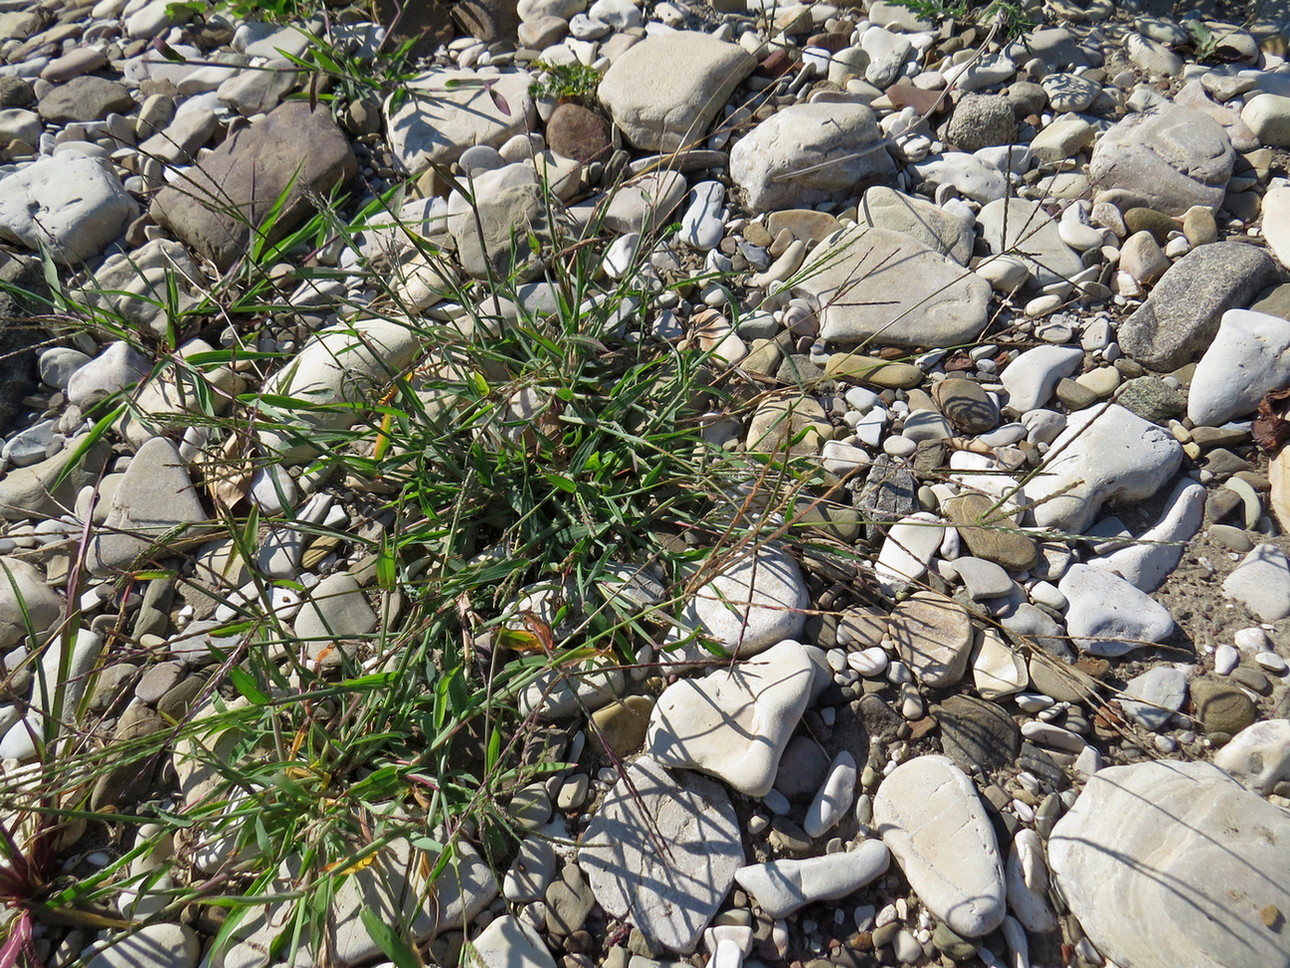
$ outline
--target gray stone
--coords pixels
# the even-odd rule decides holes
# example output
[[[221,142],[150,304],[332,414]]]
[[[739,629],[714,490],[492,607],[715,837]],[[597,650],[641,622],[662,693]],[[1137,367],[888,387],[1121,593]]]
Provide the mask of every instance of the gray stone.
[[[1123,209],[1140,206],[1179,216],[1196,204],[1216,209],[1223,201],[1235,154],[1225,129],[1204,114],[1171,104],[1152,114],[1130,114],[1103,135],[1094,148],[1088,173],[1102,200],[1110,201]]]
[[[93,75],[85,75],[51,87],[40,99],[37,106],[39,112],[46,121],[57,124],[101,120],[111,113],[129,113],[135,106],[135,101],[125,86],[115,81]]]
[[[360,916],[366,910],[384,924],[400,926],[412,943],[419,944],[439,933],[469,923],[497,895],[497,885],[489,868],[473,847],[458,836],[452,858],[432,887],[424,875],[435,866],[437,856],[412,847],[406,838],[396,838],[373,856],[373,862],[341,880],[323,913],[321,933],[310,924],[301,932],[297,954],[305,965],[312,962],[314,951],[323,952],[339,967],[377,961],[383,950],[371,936]],[[305,874],[301,862],[293,856],[279,868],[278,878],[260,890],[267,902],[250,909],[232,933],[247,961],[265,961],[295,903],[294,887]],[[430,836],[447,839],[446,831],[436,830]],[[225,963],[236,961],[231,952]],[[275,894],[289,895],[277,901]]]
[[[1058,221],[1047,214],[1038,203],[1016,198],[994,200],[983,207],[978,216],[978,222],[991,251],[996,254],[1007,253],[1021,258],[1039,287],[1065,281],[1084,269],[1081,257],[1060,238]]]
[[[1012,765],[1021,750],[1022,737],[1019,728],[1009,713],[995,703],[969,696],[952,696],[931,709],[940,726],[942,748],[945,755],[966,772],[1002,770]]]
[[[385,105],[386,125],[392,151],[400,167],[411,175],[418,175],[432,164],[451,164],[468,148],[481,144],[499,147],[513,136],[532,129],[536,113],[529,89],[535,78],[523,71],[488,74],[465,71],[435,69],[411,78],[401,90],[388,98]]]
[[[123,939],[95,954],[86,963],[87,968],[162,968],[195,968],[200,957],[202,945],[197,933],[186,924],[160,922],[142,925]]]
[[[882,781],[873,802],[873,825],[897,861],[915,894],[930,913],[961,937],[980,937],[1000,926],[1006,914],[1004,873],[996,836],[971,780],[945,756],[923,755],[901,764]]]
[[[1092,776],[1072,809],[1056,824],[1048,844],[1048,859],[1055,884],[1097,949],[1115,963],[1143,968],[1169,968],[1182,964],[1203,968],[1261,968],[1288,963],[1283,935],[1276,927],[1290,908],[1290,890],[1279,873],[1290,868],[1290,815],[1248,791],[1215,766],[1202,762],[1153,761],[1101,770]]]
[[[47,312],[48,286],[39,260],[16,256],[0,257],[0,356],[5,362],[0,371],[0,431],[7,430],[22,408],[22,399],[36,390],[35,348],[47,338],[46,330],[35,319]],[[4,503],[0,500],[0,515]],[[0,482],[0,493],[5,489]]]
[[[812,301],[818,308],[823,338],[841,344],[880,340],[883,344],[945,346],[971,341],[983,330],[991,293],[989,284],[941,254],[908,237],[885,229],[855,226],[818,245],[812,261],[800,272],[801,280],[792,291]]]
[[[730,175],[747,196],[747,204],[755,211],[802,207],[854,192],[856,185],[866,179],[890,176],[896,170],[871,109],[858,103],[805,103],[781,109],[742,138],[730,153]]]
[[[945,139],[961,151],[974,152],[985,147],[1013,144],[1017,136],[1017,127],[1012,104],[1006,97],[999,95],[965,94],[959,99],[945,128]]]
[[[178,315],[192,310],[200,300],[199,288],[207,285],[206,280],[181,244],[167,239],[155,239],[128,253],[110,255],[94,274],[90,284],[73,292],[77,298],[138,328],[149,329],[157,336],[166,336],[169,326],[179,322]],[[171,287],[176,295],[171,300]]]
[[[875,186],[867,189],[858,208],[857,219],[862,224],[897,232],[915,240],[965,266],[971,257],[975,236],[972,219],[957,210],[951,211],[915,196],[906,194],[885,186]]]
[[[261,230],[267,243],[276,242],[314,211],[313,198],[325,195],[351,180],[359,170],[348,139],[336,126],[326,110],[312,110],[308,101],[291,101],[280,106],[260,120],[236,132],[175,183],[161,190],[154,199],[152,212],[182,240],[225,270],[246,253]],[[300,145],[309,145],[309,151],[300,152]],[[273,212],[272,225],[264,224]]]
[[[685,197],[687,190],[685,176],[679,172],[667,170],[645,174],[627,182],[605,199],[601,204],[602,223],[606,229],[622,235],[630,233],[647,233],[657,230],[668,223],[671,214]]]
[[[1120,701],[1122,711],[1143,728],[1158,731],[1166,727],[1174,714],[1182,708],[1187,694],[1187,677],[1184,671],[1174,666],[1162,665],[1151,669],[1131,679],[1122,690]]]
[[[765,863],[746,866],[737,871],[735,877],[738,884],[755,898],[762,909],[770,918],[784,918],[810,903],[845,897],[870,883],[886,871],[890,862],[890,852],[880,840],[865,840],[852,850],[802,859],[778,859]]]
[[[28,561],[12,557],[0,557],[0,650],[12,646],[27,635],[27,620],[31,622],[31,628],[38,633],[45,632],[54,626],[64,609],[63,599],[46,583],[44,575]]]
[[[111,500],[105,523],[91,539],[87,555],[90,571],[98,576],[111,574],[152,550],[165,557],[169,540],[181,534],[191,537],[192,526],[208,520],[186,465],[176,446],[168,438],[156,437],[147,441],[134,456]]]
[[[648,756],[634,762],[608,794],[583,834],[578,860],[601,907],[612,916],[635,925],[650,942],[682,954],[693,951],[701,935],[724,900],[744,859],[739,823],[728,796],[714,780],[684,772],[675,777]]]
[[[1242,603],[1264,622],[1275,622],[1290,616],[1290,565],[1285,554],[1274,544],[1259,544],[1250,551],[1236,568],[1228,575],[1223,584],[1223,591],[1226,596]]]
[[[757,60],[739,46],[699,32],[682,32],[647,37],[616,58],[601,80],[596,94],[631,144],[646,151],[670,150],[695,146],[707,136],[709,126],[731,94],[754,68]]]
[[[888,633],[902,661],[909,666],[920,684],[932,688],[945,688],[955,685],[964,675],[970,655],[973,638],[973,628],[970,616],[962,604],[931,591],[920,591],[900,603],[891,615]]]
[[[376,627],[377,619],[356,579],[347,573],[337,573],[325,578],[315,586],[294,620],[293,631],[296,637],[310,643],[311,650],[318,651],[318,643],[332,643],[338,640],[364,636]]]
[[[739,792],[756,797],[764,796],[772,787],[783,751],[809,702],[816,671],[805,649],[796,641],[786,640],[756,656],[698,679],[682,679],[664,690],[653,710],[647,740],[647,751],[665,766],[688,767],[718,776]]]
[[[1076,648],[1093,655],[1118,656],[1146,645],[1160,643],[1173,631],[1174,623],[1167,609],[1116,574],[1084,564],[1073,564],[1060,581],[1058,588],[1070,603],[1066,614],[1067,632]]]
[[[46,518],[57,517],[73,506],[80,489],[96,481],[111,452],[111,446],[101,439],[77,458],[71,470],[64,474],[86,439],[83,435],[69,440],[63,451],[36,464],[11,469],[0,481],[0,516],[8,520],[19,520],[30,517]]]
[[[1084,353],[1079,347],[1065,346],[1039,346],[1024,352],[1009,363],[1002,374],[1001,381],[1009,396],[1008,405],[1020,414],[1043,407],[1051,398],[1058,383],[1078,371],[1083,361]]]
[[[359,416],[348,404],[357,403],[398,374],[413,360],[421,344],[412,328],[387,320],[373,319],[335,325],[314,336],[286,367],[269,377],[264,386],[264,395],[298,398],[319,407],[315,410],[293,411],[283,415],[281,428],[260,430],[260,440],[270,456],[289,463],[299,463],[314,457],[324,444],[323,435],[348,430]]]
[[[1162,277],[1147,300],[1118,330],[1117,337],[1122,349],[1134,360],[1160,372],[1175,369],[1203,354],[1212,343],[1220,325],[1222,314],[1230,309],[1244,307],[1261,291],[1278,280],[1279,274],[1275,262],[1261,249],[1240,242],[1220,242],[1197,247],[1175,263]]]
[[[744,657],[758,653],[783,640],[795,638],[804,624],[809,595],[801,570],[795,558],[783,549],[773,546],[763,546],[753,551],[741,553],[725,561],[715,562],[707,571],[713,575],[686,604],[681,618],[685,626],[708,636],[718,645],[736,655]],[[668,657],[678,661],[712,661],[716,657],[695,642],[670,652]]]
[[[138,206],[126,191],[109,163],[102,159],[80,154],[62,154],[52,157],[45,157],[0,180],[0,239],[32,249],[48,248],[53,259],[59,263],[76,265],[99,254],[125,231],[127,225],[138,213]]]
[[[1071,415],[1065,430],[1053,442],[1040,472],[1027,481],[1025,490],[1036,524],[1080,534],[1093,521],[1103,503],[1110,500],[1137,501],[1154,495],[1174,476],[1182,461],[1182,447],[1167,430],[1147,421],[1114,404],[1099,404]]]

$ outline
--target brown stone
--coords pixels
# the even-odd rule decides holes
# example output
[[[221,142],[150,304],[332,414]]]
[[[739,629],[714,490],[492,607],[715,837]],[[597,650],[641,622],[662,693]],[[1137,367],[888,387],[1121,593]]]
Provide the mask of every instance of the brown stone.
[[[943,92],[924,90],[906,81],[902,81],[889,86],[884,93],[896,111],[910,106],[921,116],[926,116],[930,113],[940,114],[949,109],[950,102],[948,97],[942,98]]]
[[[594,727],[590,732],[592,747],[604,753],[606,743],[617,757],[627,756],[639,751],[644,742],[654,704],[651,699],[641,696],[632,696],[614,702],[595,711],[590,718]]]
[[[1258,709],[1254,701],[1237,686],[1228,683],[1206,678],[1193,681],[1190,685],[1190,694],[1195,716],[1207,732],[1221,732],[1234,735],[1255,721],[1258,715]]]
[[[232,135],[180,181],[161,190],[152,204],[155,216],[179,238],[224,270],[248,252],[253,242],[253,226],[268,232],[268,242],[276,242],[313,212],[312,194],[323,195],[352,179],[359,170],[348,140],[323,107],[313,111],[307,101],[290,101],[273,110],[269,115]],[[269,227],[263,224],[280,197],[289,188],[285,205]]]
[[[388,46],[393,50],[410,40],[414,41],[411,50],[412,56],[427,56],[432,54],[439,45],[453,39],[452,13],[465,28],[469,24],[468,33],[474,33],[474,29],[486,27],[490,23],[478,7],[510,9],[516,24],[515,3],[477,3],[467,0],[454,5],[440,0],[375,0],[375,10],[379,22],[389,30]],[[487,42],[496,38],[474,34]],[[514,25],[509,35],[514,38]],[[455,7],[463,8],[460,12]]]
[[[612,147],[609,125],[601,116],[587,108],[573,103],[564,103],[556,107],[547,123],[546,138],[549,148],[558,154],[585,163],[605,159]]]
[[[1038,554],[1034,540],[1013,530],[1014,526],[1006,515],[993,509],[996,502],[985,494],[968,493],[946,501],[943,510],[958,529],[960,537],[965,541],[972,555],[992,561],[1012,571],[1026,571],[1034,567]],[[984,520],[989,523],[983,526],[976,523]]]

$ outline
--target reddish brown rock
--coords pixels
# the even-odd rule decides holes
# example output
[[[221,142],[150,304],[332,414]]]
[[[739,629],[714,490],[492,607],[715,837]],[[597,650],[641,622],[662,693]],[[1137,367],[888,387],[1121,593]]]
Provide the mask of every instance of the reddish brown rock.
[[[254,225],[259,229],[283,192],[289,190],[287,202],[267,231],[269,242],[277,241],[314,211],[310,195],[324,195],[356,176],[358,167],[348,140],[324,108],[314,111],[305,100],[283,103],[263,119],[235,133],[177,183],[159,191],[151,209],[156,219],[175,233],[176,237],[225,270],[251,247]]]
[[[949,97],[941,98],[943,92],[923,90],[907,82],[898,82],[885,89],[885,94],[895,109],[899,110],[907,106],[912,106],[919,115],[938,114],[944,113],[950,106]]]
[[[577,104],[565,103],[556,107],[547,124],[546,138],[549,148],[559,154],[585,163],[606,158],[612,148],[608,123],[598,114]]]

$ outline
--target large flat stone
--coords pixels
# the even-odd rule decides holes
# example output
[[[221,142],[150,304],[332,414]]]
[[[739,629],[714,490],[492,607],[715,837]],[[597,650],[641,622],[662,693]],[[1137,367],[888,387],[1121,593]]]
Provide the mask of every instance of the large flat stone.
[[[945,256],[910,237],[885,229],[857,225],[819,244],[810,262],[797,274],[801,280],[792,291],[817,305],[823,338],[841,344],[869,343],[915,346],[950,346],[972,340],[984,329],[991,291],[988,283]]]
[[[1219,768],[1204,762],[1155,761],[1101,770],[1092,776],[1072,809],[1056,824],[1047,847],[1053,880],[1098,951],[1119,964],[1136,968],[1284,968],[1290,964],[1290,948],[1286,942],[1285,914],[1290,911],[1290,887],[1284,873],[1290,869],[1290,814],[1246,790]]]
[[[1004,870],[994,830],[970,778],[944,756],[923,755],[901,764],[883,780],[873,801],[873,824],[900,866],[915,893],[930,912],[961,937],[980,937],[1000,926],[1006,913]]]
[[[528,89],[535,79],[525,71],[510,71],[502,74],[454,70],[430,70],[411,79],[385,103],[386,125],[392,151],[399,165],[411,175],[416,175],[434,164],[448,165],[456,161],[465,150],[476,145],[499,146],[511,137],[532,128],[537,115]]]
[[[754,797],[764,796],[772,788],[781,756],[808,703],[815,674],[814,665],[801,644],[788,639],[761,654],[700,678],[679,680],[664,691],[654,708],[648,734],[647,751],[666,766],[692,767],[719,777],[738,791]]]
[[[739,824],[729,797],[716,781],[683,771],[674,775],[648,756],[634,762],[608,794],[582,836],[578,859],[596,899],[607,913],[637,927],[651,942],[680,953],[691,952],[726,896],[744,859]]]
[[[669,151],[698,145],[707,135],[709,126],[734,90],[754,68],[757,60],[739,46],[700,32],[680,32],[651,36],[619,55],[602,77],[596,94],[630,143],[646,151]]]
[[[1168,431],[1115,404],[1101,404],[1071,415],[1066,428],[1052,443],[1045,462],[1025,486],[1034,518],[1037,525],[1080,533],[1092,523],[1103,503],[1110,500],[1137,501],[1150,497],[1167,484],[1181,464],[1182,447]]]
[[[271,242],[278,241],[315,209],[310,194],[323,196],[352,179],[359,170],[347,137],[339,130],[324,107],[312,111],[308,102],[291,100],[258,121],[234,134],[176,183],[161,190],[154,199],[152,212],[182,240],[224,270],[247,253],[261,233]],[[287,202],[272,220],[269,215],[285,192]]]

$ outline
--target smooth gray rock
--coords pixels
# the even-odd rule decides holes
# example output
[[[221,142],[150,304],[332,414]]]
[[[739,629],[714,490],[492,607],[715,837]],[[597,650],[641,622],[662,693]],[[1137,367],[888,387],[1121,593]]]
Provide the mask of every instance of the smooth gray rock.
[[[774,546],[764,546],[750,552],[744,552],[709,571],[713,577],[695,592],[683,609],[682,620],[685,626],[708,636],[723,648],[738,656],[746,657],[758,653],[783,640],[796,638],[804,625],[809,598],[806,582],[796,559],[785,550]],[[714,661],[715,657],[698,643],[688,643],[681,648],[669,651],[666,656],[675,661]]]
[[[28,561],[14,557],[0,557],[0,650],[12,646],[26,635],[26,622],[30,621],[32,629],[39,633],[49,630],[63,613],[64,602],[61,596],[46,584],[44,574]]]
[[[1161,642],[1173,631],[1174,623],[1167,609],[1116,574],[1084,564],[1073,564],[1057,585],[1070,604],[1066,613],[1067,632],[1076,648],[1093,655],[1118,656],[1142,646]]]
[[[325,578],[315,586],[294,620],[293,631],[298,638],[312,642],[329,642],[366,635],[376,627],[378,620],[357,580],[349,573],[336,573]]]
[[[911,887],[927,910],[963,938],[981,937],[999,926],[1006,914],[1004,869],[994,831],[971,779],[943,755],[923,755],[901,764],[882,781],[873,800],[873,825],[903,871]]]
[[[143,444],[135,455],[112,496],[106,520],[91,539],[87,559],[91,572],[97,575],[111,574],[152,550],[164,556],[167,542],[173,534],[191,537],[193,526],[206,521],[207,516],[193,483],[187,466],[174,443],[163,437],[154,437]]]
[[[1223,313],[1230,309],[1247,307],[1258,293],[1279,280],[1280,274],[1274,261],[1264,250],[1242,242],[1219,242],[1198,246],[1173,264],[1160,279],[1146,301],[1118,328],[1117,339],[1126,355],[1145,366],[1160,371],[1171,371],[1199,357],[1209,348],[1218,331]]]
[[[1174,713],[1181,709],[1187,694],[1187,674],[1176,666],[1162,665],[1154,667],[1130,680],[1122,691],[1120,704],[1124,713],[1144,728],[1158,731],[1166,727]]]
[[[1098,950],[1118,964],[1138,968],[1260,968],[1290,965],[1284,934],[1285,912],[1290,911],[1290,888],[1282,874],[1290,868],[1290,814],[1246,790],[1216,766],[1203,762],[1154,761],[1100,770],[1091,777],[1072,809],[1056,825],[1047,846],[1053,882]],[[1274,911],[1279,931],[1264,921]]]
[[[796,641],[786,640],[760,654],[700,678],[679,680],[662,692],[651,715],[646,748],[661,764],[674,767],[690,767],[716,776],[747,796],[763,797],[773,785],[780,758],[809,701],[816,670],[805,649]]]
[[[991,292],[989,284],[946,257],[907,236],[885,229],[857,226],[837,234],[817,246],[809,263],[797,274],[801,281],[792,290],[818,306],[822,336],[829,341],[846,344],[875,340],[894,345],[948,346],[972,340],[984,329]]]
[[[1188,391],[1187,414],[1196,426],[1220,426],[1230,420],[1252,414],[1267,391],[1290,386],[1290,320],[1265,313],[1235,309],[1223,313],[1216,336],[1197,365]]]
[[[958,210],[952,211],[915,196],[906,194],[885,186],[874,186],[866,190],[860,202],[857,217],[859,223],[896,232],[909,237],[951,258],[960,265],[966,265],[971,256],[975,238],[973,219]]]
[[[1078,346],[1037,346],[1022,353],[1008,364],[1000,379],[1009,396],[1008,405],[1020,414],[1042,407],[1051,399],[1057,385],[1063,379],[1077,373],[1083,361],[1084,353]]]
[[[196,932],[189,925],[170,922],[160,922],[143,925],[120,941],[93,955],[86,963],[86,968],[196,968],[203,944]]]
[[[126,324],[151,331],[154,335],[165,336],[169,325],[179,320],[172,318],[172,310],[182,314],[194,308],[200,300],[199,288],[207,285],[206,279],[180,243],[166,239],[153,239],[133,251],[109,256],[94,274],[92,284],[73,291],[77,298],[111,315],[118,316]],[[172,306],[171,286],[175,293]]]
[[[700,32],[680,32],[650,36],[626,50],[613,61],[601,80],[596,94],[631,144],[645,151],[665,151],[697,146],[707,135],[709,126],[734,90],[756,66],[755,58],[739,46]]]
[[[993,200],[982,207],[977,220],[992,253],[1015,255],[1024,262],[1038,287],[1070,279],[1084,268],[1080,255],[1060,238],[1057,220],[1045,212],[1039,203],[1017,198]]]
[[[1089,176],[1100,198],[1125,209],[1142,205],[1170,215],[1181,215],[1196,204],[1215,209],[1222,203],[1235,156],[1230,140],[1223,127],[1206,115],[1174,104],[1148,114],[1130,114],[1105,133],[1095,145],[1089,167]]]
[[[650,942],[682,954],[693,951],[705,929],[724,900],[744,859],[739,823],[727,794],[716,781],[684,771],[673,774],[647,755],[635,761],[608,794],[582,836],[578,859],[596,899],[608,914],[636,926]]]
[[[268,454],[287,463],[299,463],[314,457],[324,444],[324,434],[349,430],[359,415],[347,404],[354,404],[399,373],[413,360],[421,344],[413,328],[381,318],[336,324],[311,338],[292,361],[266,380],[263,391],[266,397],[280,396],[297,398],[319,407],[312,410],[289,410],[281,416],[281,427],[260,430],[259,439]],[[336,407],[331,410],[322,408],[327,405]]]
[[[894,175],[895,165],[886,149],[872,109],[857,103],[801,103],[781,109],[744,136],[730,152],[730,175],[745,193],[748,206],[756,211],[805,207],[852,192],[861,180]]]
[[[891,856],[887,847],[879,840],[865,840],[853,850],[801,859],[779,859],[740,868],[735,875],[736,882],[754,897],[763,911],[772,918],[784,918],[810,903],[845,897],[881,876],[888,868]]]
[[[1266,543],[1255,546],[1223,582],[1223,594],[1242,603],[1264,622],[1275,622],[1290,616],[1290,565],[1285,554],[1275,545]]]
[[[1036,524],[1079,534],[1092,523],[1103,503],[1110,500],[1137,501],[1154,495],[1172,478],[1181,464],[1182,448],[1168,431],[1114,404],[1100,404],[1071,415],[1065,430],[1054,440],[1039,472],[1027,481],[1026,492]]]
[[[111,165],[102,159],[78,154],[62,154],[43,158],[0,180],[0,239],[34,250],[46,247],[55,261],[68,265],[77,265],[97,255],[122,234],[138,213],[137,203],[125,190]]]

